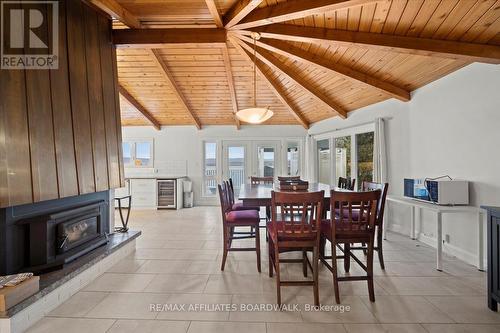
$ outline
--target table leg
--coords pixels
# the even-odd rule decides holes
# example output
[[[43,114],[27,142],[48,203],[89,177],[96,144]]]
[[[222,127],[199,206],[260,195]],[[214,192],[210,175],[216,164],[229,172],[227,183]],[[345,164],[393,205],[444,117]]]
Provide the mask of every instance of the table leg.
[[[410,227],[410,237],[413,241],[414,240],[416,239],[415,232],[415,207],[413,206],[411,206],[411,210]]]
[[[437,242],[437,269],[438,271],[442,271],[442,213],[438,211],[437,216],[437,236],[436,234]]]
[[[479,236],[478,241],[478,262],[477,266],[478,270],[483,271],[484,271],[484,265],[483,238],[483,213],[479,211],[478,216],[478,232]]]

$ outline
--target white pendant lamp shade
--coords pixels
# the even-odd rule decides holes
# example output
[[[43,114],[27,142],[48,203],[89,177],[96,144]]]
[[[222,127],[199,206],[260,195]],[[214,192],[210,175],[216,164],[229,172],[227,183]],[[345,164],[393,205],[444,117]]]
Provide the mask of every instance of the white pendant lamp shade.
[[[253,107],[248,108],[240,110],[236,113],[236,117],[241,121],[252,124],[259,124],[265,122],[273,116],[273,112],[267,107],[258,107],[256,101],[256,40],[260,39],[260,34],[252,31],[252,37],[254,41],[254,49],[253,80]]]
[[[273,112],[268,108],[256,107],[249,108],[240,110],[236,113],[237,118],[242,121],[248,123],[255,124],[259,124],[265,122],[273,116]]]

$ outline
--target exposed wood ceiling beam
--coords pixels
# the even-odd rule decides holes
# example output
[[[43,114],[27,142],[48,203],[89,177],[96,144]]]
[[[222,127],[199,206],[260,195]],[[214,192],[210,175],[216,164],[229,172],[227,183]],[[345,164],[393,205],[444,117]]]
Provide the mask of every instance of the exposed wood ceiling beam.
[[[184,29],[180,28],[178,29],[123,29],[113,30],[113,43],[118,47],[158,48],[171,44],[183,44],[187,46],[192,45],[211,44],[215,47],[222,47],[226,41],[226,29],[210,28],[205,29],[189,28]]]
[[[212,16],[216,25],[218,28],[222,28],[224,27],[223,22],[221,16],[218,11],[216,4],[214,0],[205,0],[205,1],[210,13]]]
[[[355,46],[380,49],[391,52],[396,52],[415,55],[433,56],[472,61],[491,63],[500,63],[500,46],[453,41],[411,37],[383,34],[330,29],[280,24],[275,24],[264,27],[255,28],[250,30],[260,32],[262,37],[292,41],[315,43],[331,43],[349,46]]]
[[[159,67],[160,71],[166,80],[169,85],[170,85],[173,92],[179,100],[183,105],[197,128],[200,129],[202,125],[197,117],[191,109],[187,100],[181,91],[174,78],[172,73],[167,65],[163,60],[161,56],[157,50],[148,50],[152,59],[154,60],[155,64]]]
[[[221,49],[227,77],[228,85],[230,93],[232,106],[233,108],[233,117],[234,117],[237,129],[240,129],[240,122],[236,115],[236,114],[238,110],[238,105],[236,95],[236,91],[234,83],[231,64],[229,54],[228,55],[227,43],[226,46]]]
[[[349,80],[357,82],[378,90],[402,101],[409,101],[411,97],[410,92],[404,89],[389,83],[353,69],[347,66],[335,63],[320,57],[314,55],[300,48],[283,41],[268,39],[264,41],[262,39],[257,42],[257,45],[268,50],[284,56],[286,56],[294,60],[303,62],[309,65],[318,66],[322,68],[336,73]],[[242,34],[248,34],[251,32],[245,31],[241,31]]]
[[[85,0],[89,3],[97,7],[115,19],[119,20],[121,22],[131,28],[135,28],[137,29],[142,27],[142,26],[138,18],[136,17],[114,0]]]
[[[314,86],[303,78],[296,70],[285,64],[275,57],[271,53],[260,47],[257,47],[257,57],[267,65],[280,74],[286,77],[307,92],[323,105],[327,107],[328,109],[333,111],[342,118],[347,118],[347,111],[337,103],[333,101],[318,88]],[[254,42],[249,38],[244,36],[238,35],[241,40],[251,44]],[[253,51],[251,46],[243,42],[242,46],[250,52]]]
[[[257,9],[251,13],[241,22],[233,26],[232,29],[244,29],[292,20],[298,19],[318,14],[323,14],[326,12],[349,8],[376,2],[381,0],[291,0],[275,5]]]
[[[256,62],[257,69],[256,67],[257,72],[262,79],[267,83],[270,89],[274,92],[277,97],[289,111],[294,118],[307,130],[310,126],[309,122],[305,118],[305,117],[298,112],[298,107],[295,106],[293,101],[288,98],[282,88],[273,80],[267,77],[264,73],[264,65],[259,59]],[[249,63],[254,63],[249,53],[247,53],[240,44],[244,44],[244,42],[239,40],[236,38],[228,36],[230,41],[236,48],[239,52]]]
[[[161,126],[160,124],[149,111],[144,108],[141,103],[136,100],[124,87],[120,84],[118,89],[120,94],[124,98],[133,106],[152,124],[155,129],[160,130],[161,130]]]
[[[226,28],[230,28],[238,23],[244,18],[253,10],[260,5],[263,0],[239,0],[232,6],[224,18],[224,24]]]

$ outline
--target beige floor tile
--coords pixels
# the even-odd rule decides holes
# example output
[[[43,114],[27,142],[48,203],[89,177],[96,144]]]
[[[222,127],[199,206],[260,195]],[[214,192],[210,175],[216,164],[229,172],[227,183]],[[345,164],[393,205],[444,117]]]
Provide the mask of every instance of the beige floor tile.
[[[500,333],[500,325],[492,325],[470,324],[424,324],[425,329],[430,333]]]
[[[380,323],[450,323],[454,322],[451,318],[434,306],[422,296],[380,296],[376,297],[376,302],[373,303],[369,301],[368,297],[361,297],[363,301]]]
[[[190,323],[187,321],[174,321],[152,320],[117,320],[113,325],[106,333],[164,333],[186,333]]]
[[[158,313],[152,306],[156,304],[164,304],[168,302],[168,294],[132,293],[111,293],[100,303],[91,310],[85,317],[92,318],[105,318],[128,319],[155,319]]]
[[[159,239],[152,237],[154,238],[147,236],[149,237],[139,237],[136,242],[136,248],[147,248],[151,249],[158,248],[163,248],[167,241],[163,239]]]
[[[491,311],[487,307],[487,299],[483,296],[478,297],[472,296],[442,297],[434,297],[430,296],[426,297],[430,302],[453,319],[458,323],[471,323],[484,324],[488,323],[495,324],[500,324],[500,313]]]
[[[377,278],[376,281],[388,294],[393,295],[480,295],[484,292],[476,288],[472,287],[468,284],[463,282],[459,279],[452,277],[429,277],[425,278],[417,277],[385,277],[381,278]]]
[[[428,332],[419,324],[343,324],[348,333],[424,333]]]
[[[57,308],[50,312],[49,316],[62,317],[83,317],[106,297],[109,294],[105,292],[87,292],[81,291],[74,295]]]
[[[276,296],[274,295],[260,294],[262,295],[233,295],[232,302],[238,310],[230,313],[229,320],[234,321],[271,322],[302,322],[300,308],[293,309],[293,304],[297,305],[297,302],[295,298],[286,297],[284,294],[282,297],[283,311],[280,311],[276,302]]]
[[[206,241],[192,240],[167,240],[163,246],[163,248],[174,249],[202,249],[205,242]]]
[[[31,327],[27,332],[30,333],[65,333],[69,332],[74,333],[86,333],[90,332],[95,333],[105,333],[113,324],[115,320],[109,319],[92,319],[70,318],[52,318],[46,317],[41,320]]]
[[[189,328],[188,333],[248,333],[266,333],[266,327],[265,323],[250,323],[222,322],[200,322],[192,321]]]
[[[147,260],[137,271],[137,273],[158,274],[168,274],[170,273],[175,274],[179,274],[184,273],[187,268],[186,261],[162,260]]]
[[[135,273],[146,261],[147,260],[126,259],[125,259],[114,265],[114,266],[107,270],[108,273]]]
[[[172,274],[160,274],[156,275],[149,285],[143,291],[150,292],[154,292],[163,293],[167,292],[184,293],[202,293],[205,289],[208,279],[209,275],[194,275]]]
[[[226,274],[214,275],[210,275],[208,282],[205,289],[205,293],[214,294],[260,294],[264,293],[262,281],[258,279],[251,275],[240,275],[232,273],[228,273]]]
[[[301,333],[305,332],[310,333],[326,333],[324,332],[339,333],[346,332],[342,324],[326,324],[304,323],[267,323],[267,333]]]
[[[157,319],[185,320],[216,321],[227,321],[229,318],[229,314],[232,295],[189,294],[172,294],[169,298],[167,304],[178,305],[177,309],[173,307],[173,311],[163,311],[158,313]]]
[[[110,273],[105,273],[99,277],[87,286],[84,290],[87,291],[97,291],[120,292],[138,292],[143,291],[146,287],[153,279],[155,275],[147,274],[132,274]]]
[[[319,311],[306,311],[305,307],[302,313],[303,322],[316,323],[377,323],[376,319],[369,310],[360,297],[354,296],[346,296],[341,299],[341,305],[334,304],[333,297],[330,298],[330,302],[323,302],[319,303],[324,307],[319,309]],[[300,304],[313,304],[312,294],[310,297],[298,296],[297,299]]]

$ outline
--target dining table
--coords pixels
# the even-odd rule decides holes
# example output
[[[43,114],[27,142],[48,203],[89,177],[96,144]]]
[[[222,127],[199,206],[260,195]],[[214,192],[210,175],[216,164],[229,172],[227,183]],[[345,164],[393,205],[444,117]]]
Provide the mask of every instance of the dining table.
[[[243,206],[250,207],[271,207],[271,191],[280,191],[279,187],[279,183],[274,183],[272,184],[258,184],[254,185],[250,184],[243,184],[241,185],[238,199],[243,203]],[[299,191],[302,193],[324,191],[325,207],[328,207],[330,202],[330,191],[333,190],[339,191],[352,192],[351,190],[343,189],[323,183],[309,183],[309,186],[307,190]]]

